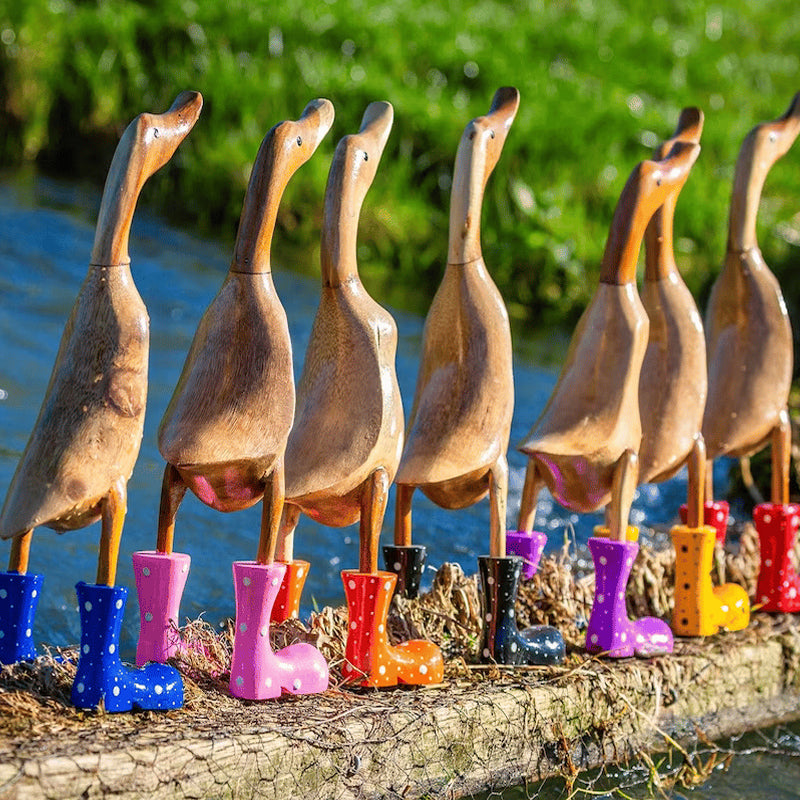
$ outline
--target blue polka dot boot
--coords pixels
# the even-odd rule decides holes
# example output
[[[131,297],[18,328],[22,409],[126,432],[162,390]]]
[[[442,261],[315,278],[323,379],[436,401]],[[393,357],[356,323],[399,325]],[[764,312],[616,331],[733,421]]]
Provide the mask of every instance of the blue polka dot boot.
[[[481,597],[483,613],[483,632],[480,652],[483,660],[508,665],[554,665],[562,662],[565,657],[565,645],[562,635],[556,628],[549,626],[533,626],[519,631],[515,616],[515,605],[518,585],[523,565],[523,559],[517,555],[501,558],[482,556],[478,558],[481,585]]]
[[[426,548],[420,545],[398,546],[383,546],[383,552],[386,570],[395,573],[398,577],[394,594],[410,599],[418,597],[422,573],[425,565],[426,555]]]
[[[35,659],[36,653],[32,633],[35,614],[43,579],[42,574],[22,574],[15,572],[2,572],[0,576],[0,664],[13,664],[17,662]]]
[[[120,712],[134,709],[158,710],[178,708],[183,705],[183,682],[175,668],[160,664],[150,664],[141,668],[128,668],[120,662],[118,651],[119,639],[127,592],[127,588],[88,584],[80,582],[76,585],[81,623],[81,639],[79,661],[71,695],[72,703],[78,708],[97,708],[102,702],[107,712]]]

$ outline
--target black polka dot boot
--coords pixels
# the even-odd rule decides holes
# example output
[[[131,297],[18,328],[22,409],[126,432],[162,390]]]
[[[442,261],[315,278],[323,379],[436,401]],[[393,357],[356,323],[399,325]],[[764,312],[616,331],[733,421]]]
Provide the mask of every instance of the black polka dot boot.
[[[523,564],[522,558],[515,556],[500,558],[482,556],[478,558],[482,593],[483,631],[481,647],[481,659],[508,665],[551,665],[561,663],[565,657],[565,645],[561,632],[550,626],[534,626],[521,631],[517,627],[514,608]]]
[[[400,546],[383,546],[383,553],[386,570],[397,574],[397,582],[395,590],[395,594],[412,600],[418,596],[422,574],[425,565],[426,555],[426,548],[420,545]]]
[[[81,640],[78,666],[71,693],[72,704],[80,708],[96,708],[102,704],[107,712],[121,712],[133,709],[156,710],[179,708],[183,703],[183,683],[178,671],[169,666],[155,663],[141,668],[129,668],[121,663],[118,652],[121,624],[124,613],[127,588],[81,583],[76,584],[81,624]]]

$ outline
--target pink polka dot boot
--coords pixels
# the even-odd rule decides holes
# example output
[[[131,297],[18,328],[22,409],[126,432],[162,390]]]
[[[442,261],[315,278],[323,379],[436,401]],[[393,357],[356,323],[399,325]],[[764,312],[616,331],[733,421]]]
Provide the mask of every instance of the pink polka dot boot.
[[[346,644],[346,658],[342,673],[347,680],[374,687],[393,686],[399,683],[412,684],[434,684],[443,681],[443,661],[440,649],[434,643],[421,640],[406,641],[396,646],[389,645],[386,627],[388,610],[398,576],[390,572],[363,573],[345,570],[342,575],[348,607],[348,636]]]
[[[271,622],[279,623],[291,618],[297,618],[299,614],[299,607],[303,589],[310,567],[309,562],[301,560],[295,560],[288,562],[278,562],[285,565],[286,569],[280,588],[271,612]]]
[[[634,621],[628,618],[625,598],[628,576],[640,546],[634,541],[622,542],[593,536],[588,542],[595,569],[595,596],[587,631],[586,644],[587,650],[592,653],[602,652],[610,657],[647,656],[669,653],[673,650],[673,635],[667,623],[654,617],[647,617]]]
[[[189,554],[173,553],[169,554],[152,551],[141,551],[133,554],[132,558],[140,611],[140,632],[137,646],[136,661],[139,666],[151,661],[163,663],[179,651],[181,643],[177,629],[181,599],[188,575],[191,560]]]
[[[756,593],[755,602],[761,605],[761,610],[769,612],[800,612],[800,578],[795,571],[790,559],[790,554],[794,546],[800,518],[800,506],[793,504],[783,504],[763,503],[754,508],[753,517],[760,543],[761,561]]]
[[[523,565],[522,578],[529,581],[536,573],[540,559],[547,541],[546,534],[540,532],[506,531],[506,544],[507,554],[519,556],[523,559]]]
[[[133,709],[160,710],[179,708],[183,703],[183,684],[179,673],[172,667],[160,664],[150,664],[139,669],[123,666],[118,654],[120,631],[127,594],[126,587],[92,585],[80,582],[76,585],[81,623],[81,638],[79,660],[71,694],[72,703],[79,708],[93,709],[103,705],[107,712],[121,712]]]
[[[35,659],[36,653],[33,637],[33,623],[43,580],[42,574],[23,574],[15,572],[1,572],[0,577],[0,664],[12,664]]]
[[[286,571],[286,565],[278,562],[266,565],[251,561],[233,562],[233,573],[236,603],[235,633],[229,686],[231,694],[244,699],[257,700],[279,697],[282,692],[298,695],[318,693],[326,690],[329,682],[328,664],[317,648],[307,643],[296,643],[273,653],[270,642],[270,620],[273,607]]]
[[[718,501],[705,501],[704,506],[703,525],[708,525],[714,527],[716,534],[716,541],[724,545],[726,538],[729,516],[729,502],[722,500]],[[688,508],[686,504],[680,505],[680,518],[683,525],[687,524],[688,514]]]

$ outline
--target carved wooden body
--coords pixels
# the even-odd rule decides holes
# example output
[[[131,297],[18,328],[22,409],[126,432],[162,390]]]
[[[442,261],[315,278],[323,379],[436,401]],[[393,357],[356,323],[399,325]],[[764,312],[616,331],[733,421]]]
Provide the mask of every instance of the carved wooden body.
[[[329,100],[312,100],[298,121],[285,121],[271,129],[263,141],[254,164],[242,212],[232,264],[222,288],[201,319],[180,378],[159,429],[159,449],[167,462],[159,523],[159,550],[171,553],[175,514],[187,486],[210,507],[226,512],[247,508],[262,499],[268,489],[264,524],[276,534],[283,500],[282,460],[293,417],[295,400],[291,347],[287,319],[271,279],[270,248],[280,198],[292,174],[311,157],[333,122],[334,110]],[[275,548],[262,538],[258,559],[270,562]]]
[[[492,555],[505,555],[506,457],[514,400],[510,326],[505,306],[483,260],[480,241],[481,210],[486,183],[498,160],[519,105],[519,92],[510,86],[497,91],[488,115],[472,120],[465,128],[457,151],[451,199],[448,265],[425,322],[422,357],[406,442],[396,480],[398,486],[395,535],[397,545],[411,545],[411,496],[415,487],[443,508],[454,509],[470,506],[492,491],[492,522],[490,540]]]
[[[756,238],[756,218],[762,189],[769,169],[791,146],[800,131],[800,92],[786,113],[776,121],[756,126],[744,140],[736,165],[725,264],[712,289],[706,316],[706,330],[709,364],[708,399],[702,428],[710,460],[719,455],[748,455],[762,448],[774,434],[788,440],[789,429],[786,409],[792,374],[792,334],[784,300],[777,281],[763,260]],[[786,444],[786,464],[773,462],[773,483],[786,484],[785,500],[773,497],[773,502],[788,502],[788,448]]]
[[[394,110],[388,102],[375,102],[367,106],[359,133],[344,137],[336,147],[326,190],[321,245],[322,293],[298,387],[297,411],[286,449],[286,517],[278,558],[291,560],[293,531],[300,511],[328,526],[344,526],[361,519],[361,572],[377,570],[377,541],[385,508],[386,494],[399,460],[403,434],[402,403],[395,370],[397,331],[393,317],[367,294],[358,276],[356,254],[358,218],[365,195],[373,180],[392,124]]]
[[[642,366],[639,387],[639,404],[642,427],[642,438],[639,453],[639,483],[660,482],[674,475],[687,461],[699,438],[707,392],[707,373],[704,331],[697,307],[676,266],[672,244],[673,218],[677,196],[676,192],[655,212],[646,230],[646,265],[641,297],[649,322],[649,339]],[[702,112],[695,108],[687,108],[682,112],[675,134],[657,150],[656,158],[665,158],[676,141],[699,143],[703,122]]]
[[[636,289],[636,263],[644,230],[656,208],[683,185],[700,147],[678,142],[666,160],[642,162],[631,174],[618,202],[605,251],[598,289],[576,328],[562,372],[548,404],[519,449],[530,457],[520,515],[520,530],[532,530],[536,496],[543,481],[559,503],[578,512],[590,512],[611,502],[609,524],[612,538],[623,539],[638,472],[638,451],[641,439],[638,393],[640,371],[648,340],[648,320]]]
[[[198,93],[184,92],[164,115],[142,114],[128,126],[116,150],[106,181],[89,270],[66,326],[40,413],[9,489],[0,520],[0,537],[29,537],[34,527],[44,525],[62,531],[83,527],[104,516],[110,502],[119,528],[112,533],[118,542],[125,508],[125,485],[133,470],[142,438],[147,389],[149,323],[146,310],[132,280],[127,240],[138,195],[147,178],[166,163],[197,120],[203,101]],[[117,553],[102,553],[98,582],[113,582]],[[18,561],[10,567],[24,572],[26,564]],[[104,538],[113,535],[104,524]]]

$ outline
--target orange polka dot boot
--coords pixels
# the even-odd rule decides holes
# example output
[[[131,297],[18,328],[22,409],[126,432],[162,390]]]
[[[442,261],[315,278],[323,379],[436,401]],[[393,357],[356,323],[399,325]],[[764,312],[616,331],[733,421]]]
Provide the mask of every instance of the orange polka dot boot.
[[[674,634],[682,636],[706,636],[715,634],[721,627],[731,630],[742,630],[749,622],[749,600],[743,587],[730,583],[717,587],[712,586],[711,573],[717,530],[708,524],[699,528],[690,528],[684,525],[677,525],[670,530],[676,554],[674,608],[672,627]]]
[[[421,640],[406,641],[396,646],[389,645],[386,627],[389,606],[398,576],[390,572],[362,573],[344,570],[342,576],[348,607],[348,635],[346,645],[346,659],[343,668],[344,677],[349,681],[358,682],[365,686],[382,687],[403,684],[434,684],[443,681],[443,661],[440,649],[434,643]]]
[[[760,543],[761,561],[755,600],[765,612],[800,612],[800,578],[795,571],[790,559],[790,554],[793,549],[800,520],[800,506],[793,504],[783,504],[763,503],[754,508],[753,517]]]
[[[717,542],[725,543],[729,517],[729,502],[722,500],[719,501],[705,501],[704,506],[703,521],[703,525],[708,525],[715,528]],[[688,507],[685,503],[680,506],[680,517],[681,521],[685,526],[688,516]]]
[[[300,601],[305,581],[310,568],[309,562],[301,560],[294,560],[290,562],[278,562],[286,565],[286,572],[283,579],[271,613],[271,622],[278,623],[290,618],[298,618]]]

